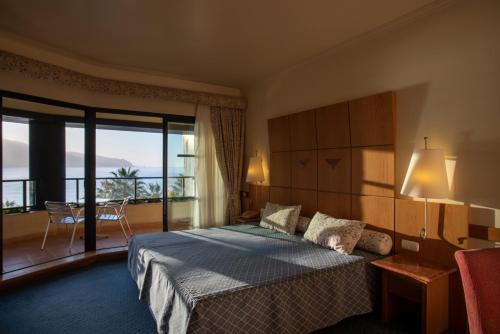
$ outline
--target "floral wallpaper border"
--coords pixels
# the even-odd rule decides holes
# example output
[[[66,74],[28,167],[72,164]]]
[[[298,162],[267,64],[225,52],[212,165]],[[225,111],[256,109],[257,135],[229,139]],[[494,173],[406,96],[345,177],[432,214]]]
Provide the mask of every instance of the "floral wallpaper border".
[[[19,73],[29,78],[49,81],[68,86],[96,92],[122,96],[128,96],[152,99],[158,99],[213,106],[240,109],[246,109],[246,100],[242,98],[187,90],[149,85],[136,83],[95,77],[25,57],[0,50],[0,70]]]

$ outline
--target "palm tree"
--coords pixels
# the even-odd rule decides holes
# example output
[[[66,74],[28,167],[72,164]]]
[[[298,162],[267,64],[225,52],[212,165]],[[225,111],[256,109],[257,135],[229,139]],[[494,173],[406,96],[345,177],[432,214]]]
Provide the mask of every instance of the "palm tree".
[[[3,204],[3,208],[9,208],[16,207],[17,205],[17,203],[13,200],[6,200]]]
[[[139,171],[139,169],[131,169],[130,165],[129,167],[122,167],[116,170],[117,171],[112,171],[110,172],[113,176],[117,178],[134,177],[138,177]]]
[[[148,188],[144,193],[145,197],[156,199],[159,199],[163,197],[162,190],[160,184],[157,182],[153,183],[149,183],[147,184]]]
[[[145,193],[145,183],[142,181],[136,181],[134,189],[134,179],[139,177],[139,169],[131,169],[131,167],[122,167],[114,171],[109,172],[114,176],[114,179],[108,179],[101,181],[100,185],[97,189],[97,196],[101,198],[112,199],[122,199],[128,197],[134,197],[135,193],[139,196]],[[125,178],[122,181],[121,178]]]
[[[183,195],[183,174],[179,174],[178,177],[175,182],[170,188],[168,192],[168,197],[174,198],[177,197],[182,197]]]

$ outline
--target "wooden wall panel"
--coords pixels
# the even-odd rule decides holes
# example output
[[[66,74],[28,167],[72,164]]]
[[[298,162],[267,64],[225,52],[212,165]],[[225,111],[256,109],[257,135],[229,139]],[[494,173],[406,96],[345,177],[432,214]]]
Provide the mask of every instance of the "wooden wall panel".
[[[334,192],[351,193],[351,152],[350,148],[345,148],[341,149],[336,149],[318,150],[318,190]]]
[[[298,151],[292,152],[291,165],[291,183],[293,188],[305,189],[309,189],[313,190],[317,189],[317,174],[318,170],[317,165],[317,150],[311,150],[309,151]]]
[[[280,187],[290,187],[291,183],[290,157],[290,152],[276,152],[270,154],[270,185]]]
[[[323,192],[319,191],[318,194],[318,211],[336,218],[351,219],[351,195],[347,194],[342,194],[327,192]]]
[[[268,127],[269,141],[270,151],[273,152],[290,151],[290,120],[289,116],[285,116],[268,120]]]
[[[352,193],[356,194],[394,197],[395,193],[394,147],[390,146],[384,146],[380,147],[374,147],[352,148]]]
[[[270,202],[272,203],[284,205],[290,205],[291,203],[290,199],[291,195],[291,191],[290,188],[271,187],[269,191],[270,191],[270,196],[269,194]]]
[[[315,111],[311,110],[290,115],[290,147],[292,151],[299,150],[309,150],[317,148],[316,137],[316,130]]]
[[[389,145],[394,144],[394,122],[395,98],[393,92],[389,92],[349,101],[350,128],[351,130],[351,143],[353,147],[362,146]]]
[[[298,205],[298,204],[302,205],[301,212],[301,216],[312,217],[317,211],[317,198],[318,192],[314,190],[306,190],[292,189],[291,194],[291,204],[294,205]]]
[[[371,229],[381,231],[390,235],[394,239],[394,199],[392,198],[373,196],[364,196],[352,195],[352,219],[359,220],[367,223],[367,227]]]
[[[428,235],[425,240],[420,238],[420,231],[424,224],[424,202],[404,199],[396,199],[396,206],[395,227],[396,235],[396,252],[400,254],[405,254],[428,260],[450,267],[456,267],[456,263],[454,259],[454,251],[468,248],[467,242],[468,232],[468,207],[461,205],[442,204],[434,203],[429,203],[428,208],[428,220],[427,231]],[[417,242],[421,245],[418,253],[403,249],[400,242],[404,239]]]
[[[349,115],[348,110],[348,103],[346,102],[336,104],[316,109],[316,116],[317,138],[318,148],[333,148],[350,147]]]
[[[269,134],[271,151],[270,164],[270,182],[269,199],[274,202],[285,204],[302,204],[302,215],[312,216],[318,209],[333,216],[363,220],[367,222],[371,228],[383,231],[394,237],[395,192],[394,187],[394,139],[395,99],[393,93],[385,93],[293,114],[287,116],[269,120]]]
[[[250,210],[256,211],[260,211],[260,209],[265,207],[266,204],[269,200],[270,190],[268,186],[262,186],[250,184],[249,193],[250,203]]]
[[[500,228],[498,228],[490,226],[486,226],[474,224],[469,224],[468,228],[469,228],[469,237],[496,242],[500,242]]]

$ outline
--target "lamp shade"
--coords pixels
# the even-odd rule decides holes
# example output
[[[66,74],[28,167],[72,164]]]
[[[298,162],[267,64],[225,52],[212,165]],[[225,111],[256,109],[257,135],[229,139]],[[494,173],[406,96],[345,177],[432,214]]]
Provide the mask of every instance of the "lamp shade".
[[[444,155],[444,151],[439,149],[419,149],[413,153],[401,191],[401,194],[412,197],[429,198],[447,198],[449,194],[448,182]]]
[[[248,169],[247,173],[246,182],[251,183],[263,182],[264,180],[264,174],[262,164],[262,159],[259,157],[255,156],[250,158]]]

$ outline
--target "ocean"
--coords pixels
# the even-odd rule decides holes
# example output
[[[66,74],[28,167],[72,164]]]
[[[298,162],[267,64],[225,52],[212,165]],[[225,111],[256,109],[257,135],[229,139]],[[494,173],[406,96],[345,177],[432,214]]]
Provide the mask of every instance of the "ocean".
[[[9,201],[15,201],[19,206],[22,202],[22,182],[3,182],[3,194],[2,203]],[[162,186],[162,167],[132,167],[132,169],[139,169],[138,177],[156,177],[153,179],[144,180],[145,184],[152,183],[157,183]],[[3,168],[3,180],[20,180],[29,178],[29,172],[27,168]],[[71,202],[76,202],[76,181],[67,180],[66,183],[66,201]],[[76,167],[66,168],[66,178],[84,178],[84,168]],[[98,167],[96,170],[96,177],[114,177],[111,173],[121,167]],[[184,167],[168,167],[168,175],[173,177],[181,175],[184,175]],[[83,195],[83,180],[80,180],[80,199]],[[169,189],[176,181],[176,179],[169,179]],[[97,187],[101,184],[97,179]],[[106,200],[97,198],[97,200]]]

